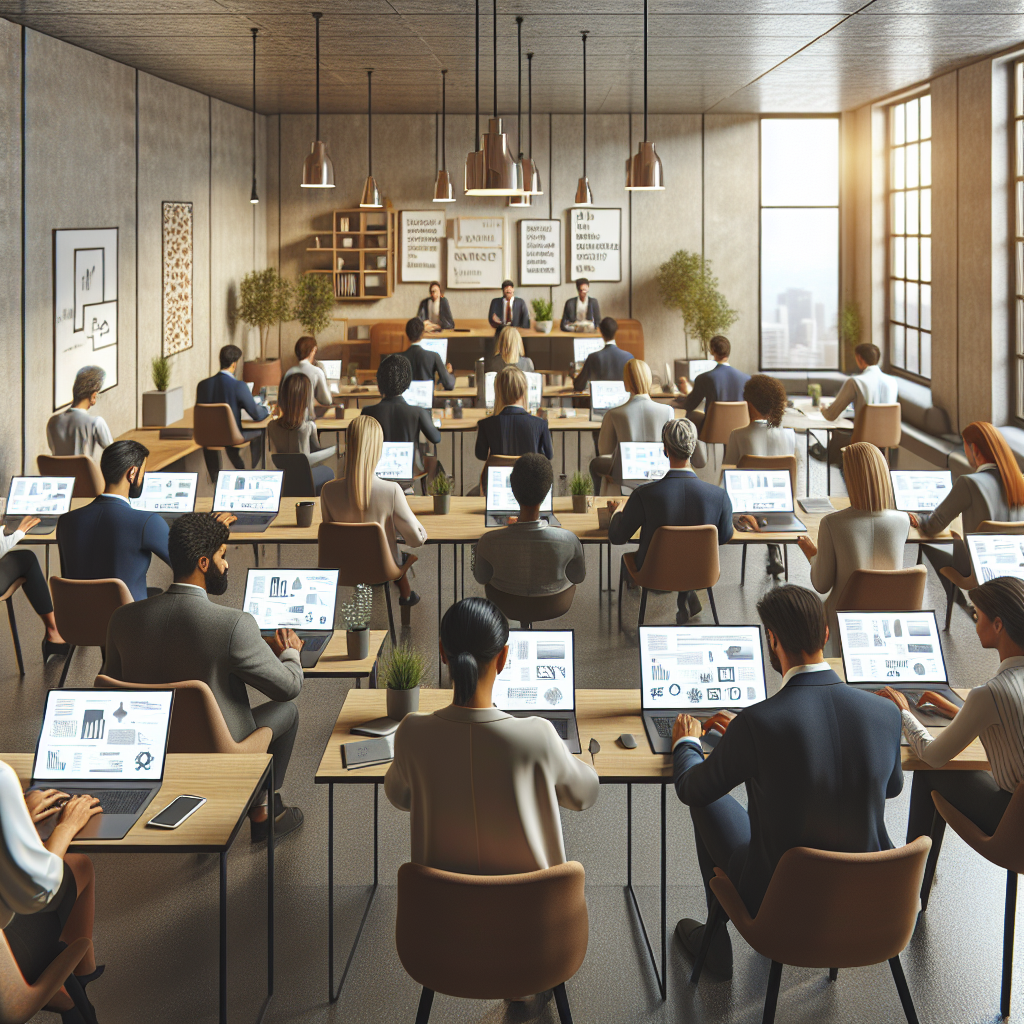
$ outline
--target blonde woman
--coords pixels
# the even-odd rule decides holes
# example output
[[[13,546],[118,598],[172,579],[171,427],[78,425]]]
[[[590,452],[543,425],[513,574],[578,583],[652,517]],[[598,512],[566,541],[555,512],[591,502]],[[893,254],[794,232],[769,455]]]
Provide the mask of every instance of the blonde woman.
[[[820,593],[829,593],[825,603],[832,649],[839,651],[839,638],[836,613],[839,599],[850,576],[857,569],[892,570],[903,568],[903,556],[910,526],[908,513],[896,511],[888,467],[879,449],[865,441],[843,448],[844,469],[851,507],[825,516],[820,523],[817,547],[806,535],[798,538],[798,544],[811,563],[811,584]]]
[[[521,335],[517,328],[510,326],[505,326],[497,335],[494,353],[485,359],[485,372],[498,372],[507,365],[517,366],[522,372],[534,372],[535,368],[533,361],[525,356],[525,350]]]
[[[427,540],[427,533],[410,509],[403,490],[398,483],[376,477],[375,469],[381,457],[384,436],[380,423],[374,418],[364,415],[353,420],[347,428],[346,477],[326,483],[321,492],[322,521],[348,523],[378,522],[385,531],[393,558],[399,566],[406,558],[398,551],[397,534],[401,533],[404,543],[411,547],[419,547]],[[410,606],[419,602],[420,596],[412,591],[406,575],[397,582],[400,593],[399,605]]]
[[[538,451],[549,459],[553,458],[553,448],[548,422],[526,411],[527,382],[523,372],[515,366],[507,365],[497,373],[495,380],[495,414],[479,421],[475,453],[478,460],[485,463],[489,455],[519,455]]]

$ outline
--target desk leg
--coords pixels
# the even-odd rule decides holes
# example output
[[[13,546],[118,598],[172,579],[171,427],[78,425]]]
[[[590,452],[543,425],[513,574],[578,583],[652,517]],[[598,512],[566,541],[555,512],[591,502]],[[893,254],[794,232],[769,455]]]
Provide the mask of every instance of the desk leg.
[[[566,474],[566,446],[567,444],[566,431],[561,431],[562,437],[562,457],[561,476],[564,478]]]
[[[806,496],[810,498],[810,457],[809,450],[811,442],[811,430],[805,431],[805,454],[806,488]]]
[[[582,472],[582,436],[583,430],[578,430],[577,435],[578,442],[577,449],[577,472]]]
[[[274,780],[274,765],[272,759],[268,769],[268,834],[267,871],[268,880],[267,905],[267,954],[268,958],[267,999],[260,1016],[261,1020],[274,991],[274,940],[275,934],[274,905],[275,880],[274,875],[276,838],[275,834],[274,795],[275,791]]]
[[[464,432],[459,431],[459,447],[460,451],[459,470],[460,494],[466,495],[464,480]],[[452,467],[454,471],[454,433],[453,436],[453,454],[452,459],[453,465]]]
[[[830,496],[831,475],[830,450],[831,432],[826,429],[826,494]]]
[[[442,554],[443,544],[439,542],[437,545],[437,601],[438,631],[439,635],[442,615],[442,571],[443,559]],[[442,665],[439,648],[438,655],[438,686],[442,687]]]
[[[667,962],[667,805],[667,784],[661,784],[661,806],[660,810],[661,828],[660,872],[661,967],[659,974],[657,961],[635,893],[632,882],[632,784],[627,782],[627,887],[645,943],[662,1000],[666,1000]]]
[[[228,1019],[227,1000],[227,851],[220,851],[219,860],[220,894],[219,911],[220,938],[219,959],[219,1024],[227,1024]]]

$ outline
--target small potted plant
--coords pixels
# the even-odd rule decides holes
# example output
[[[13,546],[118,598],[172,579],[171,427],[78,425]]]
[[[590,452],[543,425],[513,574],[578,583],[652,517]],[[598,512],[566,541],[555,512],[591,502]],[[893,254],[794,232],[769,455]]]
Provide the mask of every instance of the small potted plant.
[[[553,325],[552,317],[553,313],[553,305],[550,300],[542,299],[536,299],[531,302],[535,320],[535,328],[542,333],[547,334],[551,332]]]
[[[450,502],[453,479],[442,471],[437,473],[430,485],[430,492],[433,498],[434,513],[441,515],[448,514],[450,510]]]
[[[592,500],[593,490],[592,480],[589,475],[585,475],[577,471],[573,475],[569,485],[572,498],[573,513],[586,513],[589,509]]]
[[[179,386],[174,388],[169,387],[172,367],[169,357],[161,356],[153,359],[151,365],[152,379],[155,390],[144,392],[142,398],[142,426],[147,427],[164,427],[181,419],[184,414],[183,388]]]
[[[369,654],[369,625],[372,609],[372,586],[358,583],[350,600],[342,605],[341,614],[347,633],[347,649],[349,658],[356,660],[365,660]]]
[[[418,711],[419,707],[420,682],[424,672],[424,661],[422,655],[414,651],[408,644],[404,643],[393,649],[388,657],[382,662],[380,673],[386,688],[387,717],[400,722],[407,714]]]

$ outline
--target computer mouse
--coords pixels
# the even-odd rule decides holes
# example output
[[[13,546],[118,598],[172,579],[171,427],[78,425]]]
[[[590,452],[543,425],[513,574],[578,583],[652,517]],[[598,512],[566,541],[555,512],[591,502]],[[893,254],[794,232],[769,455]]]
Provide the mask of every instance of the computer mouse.
[[[757,520],[758,524],[761,528],[765,528],[769,525],[767,519],[762,517]]]
[[[628,733],[620,734],[619,741],[625,749],[635,749],[637,746],[637,742],[634,736]]]

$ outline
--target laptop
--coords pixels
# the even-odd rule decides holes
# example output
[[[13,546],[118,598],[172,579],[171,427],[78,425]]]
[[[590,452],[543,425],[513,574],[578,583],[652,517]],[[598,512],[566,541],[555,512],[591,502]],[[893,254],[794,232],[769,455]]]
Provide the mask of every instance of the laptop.
[[[602,337],[582,337],[573,339],[573,357],[575,363],[584,363],[587,357],[594,352],[600,351],[604,346],[604,341]]]
[[[542,374],[533,372],[524,373],[527,383],[526,403],[528,410],[532,412],[540,408],[542,403],[544,379]],[[495,404],[495,383],[496,373],[492,371],[483,375],[485,408],[489,411],[493,411]]]
[[[495,681],[492,693],[495,707],[515,717],[541,717],[550,722],[571,753],[582,753],[575,711],[574,653],[574,630],[532,630],[510,629],[508,639],[509,654],[504,668]]]
[[[340,381],[342,374],[342,360],[318,360],[317,363],[324,372],[329,381]]]
[[[393,480],[397,482],[411,482],[413,478],[413,465],[415,444],[411,442],[383,442],[381,457],[374,471],[376,476],[385,479]]]
[[[14,530],[25,516],[39,517],[41,522],[29,530],[30,534],[48,534],[55,529],[59,517],[69,511],[75,483],[75,477],[14,476],[11,481],[4,511],[3,525]]]
[[[601,421],[607,410],[624,404],[628,401],[630,396],[622,381],[591,381],[589,385],[590,399],[590,411],[589,420],[594,421]]]
[[[980,584],[995,578],[1007,576],[1024,580],[1024,535],[991,533],[968,534],[966,538],[970,553],[975,578]]]
[[[407,404],[431,410],[434,396],[433,381],[411,381],[407,390],[403,393],[403,397]]]
[[[641,705],[645,730],[653,753],[671,754],[673,726],[679,714],[688,714],[704,721],[723,709],[738,711],[767,698],[760,625],[720,626],[669,626],[639,626],[640,648]],[[713,748],[718,739],[701,740],[706,752]]]
[[[729,496],[734,514],[751,514],[768,522],[764,529],[769,532],[804,532],[808,528],[795,514],[791,477],[788,470],[752,470],[728,469],[723,472],[725,488]]]
[[[950,471],[927,471],[891,470],[890,474],[897,510],[912,512],[932,512],[950,492],[952,488],[952,476]]]
[[[904,693],[915,716],[928,728],[949,725],[949,718],[918,709],[916,705],[924,691],[935,691],[959,707],[964,701],[950,688],[934,610],[909,612],[875,611],[837,611],[846,683],[862,690],[876,691],[887,684]]]
[[[634,487],[644,483],[661,479],[670,468],[668,459],[660,442],[651,443],[639,442],[620,442],[618,447],[620,458],[620,475],[623,486]]]
[[[94,816],[75,838],[113,840],[124,838],[162,786],[174,691],[155,687],[144,692],[113,689],[54,689],[47,692],[42,726],[36,749],[30,789],[58,789],[70,795],[88,794],[99,798],[104,813]],[[40,823],[37,830],[45,840],[54,829],[59,816],[54,815]]]
[[[222,470],[218,476],[212,511],[217,512],[230,512],[238,518],[230,527],[232,532],[258,533],[266,530],[279,513],[284,471],[252,470],[233,470]]]
[[[518,516],[520,507],[512,492],[510,481],[513,466],[492,466],[488,468],[485,516],[485,527],[506,527],[509,516]],[[552,526],[561,526],[553,512],[553,487],[548,493],[541,505],[540,518]]]
[[[144,477],[142,494],[137,498],[129,499],[132,508],[157,513],[169,523],[185,514],[193,512],[195,507],[198,473],[147,472]]]
[[[315,666],[334,633],[338,575],[338,569],[251,569],[247,571],[243,609],[254,617],[264,637],[273,636],[277,629],[292,629],[305,642],[299,656],[303,669]]]
[[[426,350],[435,352],[439,355],[442,365],[447,364],[448,339],[435,337],[423,337],[416,343],[422,348]]]

